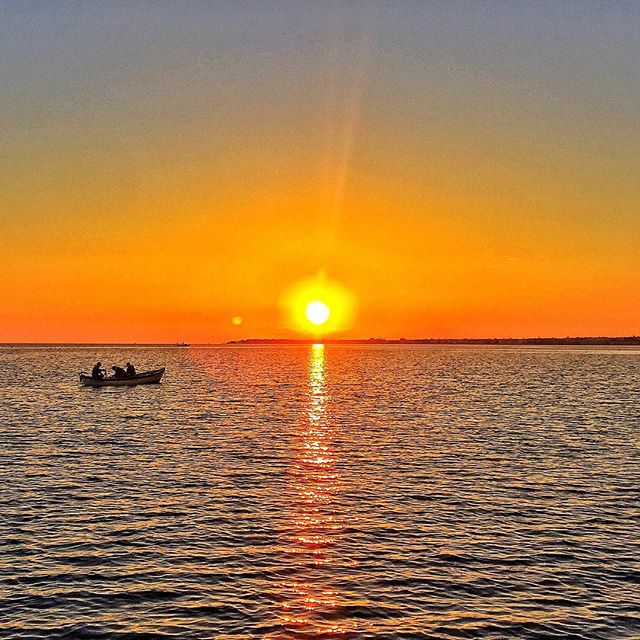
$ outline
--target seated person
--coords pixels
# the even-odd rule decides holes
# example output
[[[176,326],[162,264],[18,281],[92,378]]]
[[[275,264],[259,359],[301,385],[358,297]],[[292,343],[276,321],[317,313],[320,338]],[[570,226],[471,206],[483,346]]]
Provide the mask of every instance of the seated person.
[[[101,362],[97,362],[95,366],[93,367],[92,372],[92,378],[96,380],[103,380],[106,374],[106,370],[101,368]]]
[[[114,372],[114,377],[117,378],[121,378],[125,377],[126,374],[125,369],[116,365],[115,364],[112,368]]]
[[[129,377],[133,377],[136,375],[136,371],[134,366],[129,362],[127,362],[126,367],[126,376]]]

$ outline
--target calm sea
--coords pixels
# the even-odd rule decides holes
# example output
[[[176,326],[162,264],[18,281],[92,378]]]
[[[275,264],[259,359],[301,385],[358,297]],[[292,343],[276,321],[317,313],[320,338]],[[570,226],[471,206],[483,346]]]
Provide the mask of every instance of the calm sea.
[[[0,348],[0,638],[395,638],[639,638],[640,632],[640,350],[597,348],[485,348],[417,346],[300,346],[290,347],[152,348]],[[167,366],[161,386],[95,389],[78,387],[77,372],[99,360],[108,365],[132,360],[140,370]]]

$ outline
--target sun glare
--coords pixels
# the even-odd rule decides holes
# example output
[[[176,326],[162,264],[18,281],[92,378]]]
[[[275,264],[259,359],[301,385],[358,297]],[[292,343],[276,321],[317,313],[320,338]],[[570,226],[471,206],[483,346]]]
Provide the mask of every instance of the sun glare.
[[[317,277],[293,284],[283,295],[281,302],[287,325],[299,332],[319,338],[335,332],[343,331],[351,326],[354,310],[354,302],[353,297],[341,284],[329,280],[321,273]]]
[[[318,326],[326,323],[330,316],[330,311],[328,306],[324,303],[320,301],[311,301],[306,308],[306,316],[311,323]]]

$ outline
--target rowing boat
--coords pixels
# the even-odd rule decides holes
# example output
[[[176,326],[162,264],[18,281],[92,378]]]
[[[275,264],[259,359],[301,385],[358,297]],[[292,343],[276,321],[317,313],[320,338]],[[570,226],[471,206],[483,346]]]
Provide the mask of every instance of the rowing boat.
[[[164,373],[165,369],[164,367],[157,370],[142,372],[130,377],[116,378],[112,376],[101,379],[96,379],[82,371],[79,375],[81,383],[85,386],[97,387],[108,386],[132,386],[144,384],[155,384],[159,383]]]

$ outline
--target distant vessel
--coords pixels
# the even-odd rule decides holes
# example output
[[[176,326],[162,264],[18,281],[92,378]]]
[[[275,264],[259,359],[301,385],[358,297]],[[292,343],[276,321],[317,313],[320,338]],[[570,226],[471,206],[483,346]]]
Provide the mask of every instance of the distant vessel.
[[[183,342],[178,342],[176,346],[181,347],[189,347],[190,345],[189,343]]]
[[[85,386],[99,387],[106,386],[132,386],[144,384],[155,384],[159,383],[165,371],[164,367],[157,370],[139,373],[133,376],[124,378],[107,377],[102,379],[95,378],[83,372],[79,374],[81,383]]]

